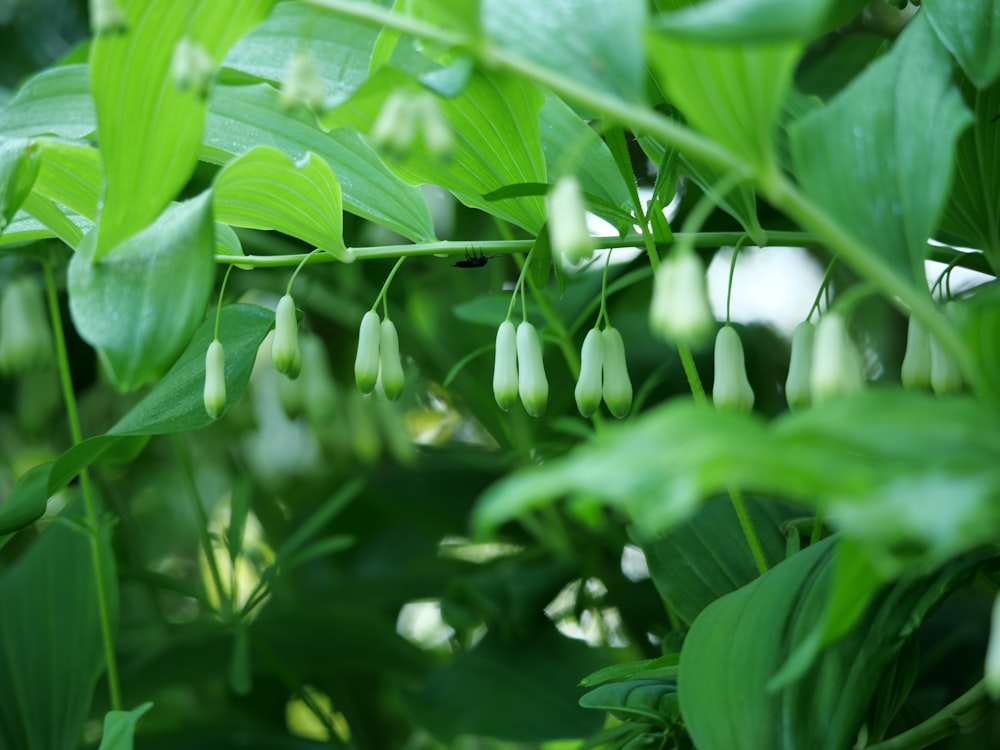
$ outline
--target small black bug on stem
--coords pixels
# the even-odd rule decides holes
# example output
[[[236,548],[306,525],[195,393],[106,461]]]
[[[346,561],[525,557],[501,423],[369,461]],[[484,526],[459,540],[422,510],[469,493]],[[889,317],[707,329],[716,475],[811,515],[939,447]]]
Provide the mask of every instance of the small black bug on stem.
[[[474,249],[468,249],[465,254],[465,259],[453,263],[453,267],[466,268],[480,268],[485,266],[490,259],[498,257],[496,254],[487,256],[480,252],[478,252]]]

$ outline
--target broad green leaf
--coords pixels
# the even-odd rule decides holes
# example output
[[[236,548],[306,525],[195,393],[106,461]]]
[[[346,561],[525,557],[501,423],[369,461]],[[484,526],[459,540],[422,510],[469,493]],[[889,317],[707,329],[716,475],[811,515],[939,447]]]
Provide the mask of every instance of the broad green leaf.
[[[213,163],[222,164],[258,145],[265,144],[279,149],[294,159],[300,159],[310,152],[317,154],[327,162],[339,180],[345,209],[390,228],[415,241],[434,240],[431,218],[426,202],[419,188],[406,185],[393,175],[356,133],[348,129],[337,129],[328,134],[319,128],[312,113],[299,111],[283,112],[278,92],[267,85],[240,87],[219,86],[213,91],[206,127],[202,158]]]
[[[659,18],[655,26],[692,40],[719,42],[769,42],[791,40],[809,41],[845,16],[849,17],[864,8],[865,0],[812,0],[806,3],[799,0],[708,0],[680,8]],[[836,14],[832,13],[831,6],[841,6]]]
[[[147,702],[130,711],[110,711],[105,715],[104,730],[99,750],[133,750],[133,737],[138,720],[153,706],[153,702]]]
[[[22,209],[13,219],[4,232],[0,234],[0,247],[21,245],[57,236],[56,231],[49,227],[51,222],[43,222],[32,214]],[[62,218],[58,220],[58,226],[62,228],[62,237],[71,246],[75,245],[83,235],[93,227],[93,223],[81,216],[63,214],[52,202],[33,194],[26,202],[33,204],[33,209],[45,208],[46,202],[49,208],[49,213],[44,215],[50,220],[55,213],[61,214]],[[68,229],[70,224],[74,229]]]
[[[586,693],[580,700],[580,705],[585,708],[609,711],[619,718],[632,717],[668,724],[671,717],[677,715],[677,680],[647,679],[635,679],[602,685]]]
[[[773,135],[802,45],[797,41],[776,42],[754,45],[740,45],[695,41],[662,33],[652,33],[648,37],[653,70],[668,99],[679,108],[691,125],[718,141],[720,145],[765,175],[773,171]]]
[[[680,654],[670,653],[657,658],[614,664],[599,670],[581,679],[579,685],[588,687],[594,686],[608,682],[638,678],[661,679],[667,677],[675,677]]]
[[[46,229],[46,236],[57,237],[71,247],[77,247],[85,233],[94,229],[94,223],[84,217],[63,210],[52,200],[33,191],[26,199],[23,205],[24,212],[32,217],[42,226]],[[25,228],[29,234],[33,233],[30,225]],[[22,232],[22,227],[18,226],[17,230]]]
[[[91,220],[96,221],[103,180],[103,174],[100,151],[87,143],[48,139],[36,141],[42,158],[35,190],[40,194]]]
[[[460,96],[453,99],[435,99],[454,132],[454,149],[450,159],[444,160],[428,153],[421,139],[397,160],[387,160],[388,167],[409,184],[433,183],[448,189],[463,203],[517,224],[536,234],[544,222],[543,200],[533,197],[488,201],[482,196],[509,184],[546,182],[546,171],[538,120],[544,98],[538,89],[515,78],[492,74],[475,73]],[[326,126],[347,125],[363,133],[370,132],[386,98],[386,92],[404,90],[415,91],[418,85],[409,77],[393,69],[384,68],[347,102],[323,117]]]
[[[395,6],[413,16],[428,21],[437,25],[462,31],[474,36],[478,34],[480,19],[482,12],[481,5],[485,4],[484,0],[399,0]]]
[[[948,49],[977,88],[984,89],[991,85],[1000,73],[1000,2],[993,0],[928,0],[923,5],[923,11],[943,45]]]
[[[90,707],[95,685],[104,668],[97,590],[89,540],[85,536],[63,524],[52,524],[0,580],[0,667],[0,746],[28,750],[73,750],[78,744]],[[104,573],[105,595],[113,611],[117,611],[117,580],[112,567],[115,558],[105,538],[101,541],[103,559],[109,564]]]
[[[89,88],[89,66],[77,64],[47,69],[29,78],[9,103],[0,110],[0,133],[9,137],[49,135],[72,139],[86,137],[96,130],[96,117],[93,100]]]
[[[297,53],[306,52],[313,57],[325,89],[325,104],[331,107],[347,99],[367,78],[369,61],[379,30],[375,27],[300,2],[283,2],[277,4],[268,18],[250,33],[234,45],[223,62],[224,66],[279,84],[284,81],[289,63]]]
[[[574,80],[585,86],[636,102],[644,99],[645,74],[643,30],[646,19],[646,3],[641,0],[621,0],[612,4],[596,0],[580,0],[570,3],[548,3],[531,0],[480,0],[483,32],[504,49]]]
[[[107,181],[94,257],[98,260],[155,219],[190,178],[198,159],[207,108],[207,88],[214,71],[191,71],[190,77],[208,76],[208,80],[182,81],[176,78],[186,44],[194,43],[216,65],[235,41],[267,15],[273,0],[154,0],[150,2],[132,2],[125,4],[126,28],[123,33],[100,33],[91,45],[90,76],[97,116],[99,141]],[[197,68],[201,61],[187,61],[188,67]]]
[[[39,171],[40,161],[37,147],[32,141],[21,138],[12,139],[0,138],[0,234],[6,228],[32,189]]]
[[[70,310],[81,337],[97,349],[116,386],[122,390],[132,390],[158,376],[180,353],[203,318],[213,283],[214,226],[211,207],[211,191],[196,198],[170,207],[153,224],[114,248],[101,260],[95,258],[97,237],[93,231],[86,236],[71,260],[68,272]]]
[[[926,241],[934,229],[946,199],[953,165],[954,143],[971,118],[953,81],[949,56],[936,39],[923,14],[919,14],[900,37],[891,52],[873,64],[827,105],[805,116],[791,126],[790,136],[795,172],[807,194],[900,273],[916,283],[923,284]]]
[[[216,177],[213,189],[213,204],[217,220],[233,225],[259,229],[272,229],[300,239],[344,260],[348,259],[343,240],[341,193],[340,186],[328,163],[311,151],[297,162],[272,146],[257,146],[225,165]]]
[[[20,478],[12,491],[0,506],[0,535],[12,533],[31,524],[44,514],[49,495],[47,491],[49,476],[54,463],[50,462],[33,467]]]

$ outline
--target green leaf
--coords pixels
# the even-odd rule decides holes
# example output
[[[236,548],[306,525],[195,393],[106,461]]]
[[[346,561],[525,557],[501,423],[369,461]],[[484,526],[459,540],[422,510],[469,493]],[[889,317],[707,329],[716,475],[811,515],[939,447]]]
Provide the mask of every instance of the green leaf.
[[[653,659],[642,660],[610,665],[591,674],[580,680],[579,685],[584,686],[593,686],[608,682],[641,677],[648,678],[675,677],[679,658],[679,654],[664,654],[666,655]]]
[[[38,240],[59,236],[71,246],[75,245],[83,235],[93,227],[93,223],[81,216],[75,214],[67,215],[59,210],[52,202],[37,195],[30,195],[26,201],[34,211],[23,210],[18,213],[0,236],[0,247],[32,243]],[[36,211],[49,221],[44,222],[34,216]],[[58,227],[58,234],[50,225]]]
[[[100,151],[86,143],[49,139],[42,139],[37,142],[41,157],[41,164],[34,189],[40,194],[91,220],[96,221],[103,180],[103,174]]]
[[[175,79],[178,46],[183,40],[194,43],[217,65],[230,45],[266,16],[273,0],[217,0],[208,4],[199,0],[160,0],[129,3],[124,9],[127,27],[123,33],[100,33],[91,45],[90,70],[106,184],[98,239],[92,255],[98,260],[155,219],[190,178],[197,161],[206,116],[208,82],[190,81],[188,86]],[[215,75],[213,71],[191,73],[192,77]]]
[[[110,711],[105,715],[104,730],[99,750],[133,750],[133,737],[138,720],[153,706],[153,702],[147,702],[130,711]]]
[[[580,0],[570,3],[546,3],[529,0],[481,0],[481,20],[484,32],[507,51],[568,77],[589,88],[613,94],[630,101],[639,102],[644,99],[645,65],[642,33],[646,19],[646,3],[641,0],[624,0],[611,4],[598,0]]]
[[[993,0],[927,0],[923,5],[923,11],[941,42],[956,59],[964,71],[979,89],[986,89],[1000,74],[1000,2]]]
[[[0,746],[28,750],[72,750],[77,747],[90,708],[94,688],[104,668],[97,590],[89,540],[66,524],[52,524],[0,580],[0,638],[0,724]],[[111,567],[115,558],[105,538],[101,540],[102,556],[109,566],[104,575],[105,596],[114,611],[117,607],[117,580]]]
[[[588,692],[580,700],[580,705],[585,708],[610,711],[620,718],[636,717],[666,724],[677,712],[677,680],[635,679],[602,685]]]
[[[96,117],[93,100],[89,88],[89,70],[87,65],[68,65],[44,70],[28,79],[11,101],[0,112],[0,133],[10,137],[25,136],[50,135],[73,139],[88,136],[96,130]]]
[[[656,28],[690,40],[731,43],[748,42],[770,42],[794,40],[809,41],[825,29],[833,0],[813,0],[809,3],[798,0],[705,0],[661,16],[655,24]],[[859,0],[847,3],[858,10],[865,4]]]
[[[26,472],[19,480],[0,508],[0,535],[12,533],[31,524],[44,514],[49,495],[47,491],[49,476],[54,463],[48,462],[34,467]]]
[[[935,227],[946,198],[954,159],[954,144],[971,118],[952,79],[950,57],[937,41],[921,13],[909,24],[889,54],[878,60],[827,105],[801,118],[789,128],[795,171],[806,193],[903,275],[923,285],[926,241]]]
[[[759,246],[766,246],[767,236],[759,221],[757,210],[756,192],[753,187],[744,183],[736,186],[722,196],[714,189],[724,177],[716,169],[679,155],[679,169],[690,177],[719,207],[738,221],[745,229],[753,242]]]
[[[345,209],[394,230],[415,241],[434,240],[431,217],[425,200],[419,188],[406,185],[393,175],[356,133],[348,129],[337,129],[328,134],[319,128],[313,114],[296,110],[284,112],[277,92],[268,85],[238,87],[218,86],[213,93],[206,128],[202,157],[209,162],[222,164],[260,144],[274,146],[295,159],[301,159],[311,151],[325,160],[339,180]]]
[[[32,189],[39,171],[38,149],[30,140],[18,138],[14,139],[0,138],[0,234],[6,228]]]
[[[453,99],[437,99],[438,105],[451,126],[455,142],[451,158],[445,161],[428,153],[422,141],[417,143],[400,159],[388,161],[388,166],[402,179],[410,184],[433,183],[448,189],[463,203],[519,225],[536,234],[545,221],[543,200],[533,197],[488,201],[483,196],[508,184],[546,182],[546,170],[538,122],[539,112],[544,100],[538,89],[515,78],[476,72],[461,95]],[[323,121],[326,126],[346,125],[366,134],[370,131],[389,91],[415,90],[418,84],[395,69],[384,68],[344,104],[325,115]]]
[[[203,317],[213,283],[214,226],[211,207],[211,191],[196,198],[170,207],[153,224],[114,248],[100,260],[95,257],[97,238],[93,231],[86,236],[69,264],[68,281],[71,314],[81,337],[97,349],[115,384],[120,390],[131,390],[158,376],[181,352]]]
[[[344,244],[340,185],[328,163],[310,151],[298,163],[272,146],[257,146],[225,165],[216,177],[213,190],[213,204],[217,220],[236,226],[277,230],[313,245],[343,260],[348,258]]]

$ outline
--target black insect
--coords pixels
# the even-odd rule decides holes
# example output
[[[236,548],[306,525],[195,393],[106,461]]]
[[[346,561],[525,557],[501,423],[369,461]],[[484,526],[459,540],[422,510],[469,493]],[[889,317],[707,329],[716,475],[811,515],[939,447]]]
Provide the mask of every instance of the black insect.
[[[484,255],[482,252],[473,249],[465,251],[465,259],[453,263],[453,267],[466,268],[480,268],[485,266],[490,259],[497,257],[497,255]]]

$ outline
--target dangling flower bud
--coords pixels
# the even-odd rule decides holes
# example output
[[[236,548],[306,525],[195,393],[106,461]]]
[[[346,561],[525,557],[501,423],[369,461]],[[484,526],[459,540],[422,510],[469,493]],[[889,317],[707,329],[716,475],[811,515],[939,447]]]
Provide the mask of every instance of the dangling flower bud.
[[[754,403],[754,393],[749,383],[746,372],[744,352],[740,338],[736,330],[727,324],[718,331],[715,344],[713,398],[715,405],[720,408],[729,408],[741,411],[751,411]]]
[[[536,329],[531,323],[525,321],[518,325],[516,332],[519,394],[524,408],[530,416],[539,417],[545,410],[548,394],[548,384],[544,369],[541,344]]]
[[[199,96],[206,97],[216,70],[216,65],[210,53],[202,45],[187,37],[183,37],[176,43],[170,65],[171,74],[177,88],[181,90],[193,89]]]
[[[609,326],[602,333],[604,355],[603,370],[603,397],[608,409],[613,416],[619,419],[625,418],[631,409],[633,390],[628,372],[624,344],[621,336],[617,329]]]
[[[275,331],[271,349],[272,355],[272,360],[276,370],[293,380],[298,377],[301,369],[301,356],[298,340],[298,324],[294,302],[291,295],[286,294],[279,300],[276,311]]]
[[[796,328],[793,334],[791,346],[790,363],[785,385],[785,393],[787,402],[790,408],[794,409],[808,405],[811,400],[811,377],[815,330],[815,326],[807,320],[800,323]]]
[[[931,386],[932,378],[932,353],[931,341],[927,332],[916,318],[911,317],[908,324],[907,343],[904,357],[901,368],[901,376],[902,384],[907,388],[926,388]]]
[[[494,396],[499,407],[506,411],[518,401],[518,371],[516,333],[514,325],[511,321],[505,320],[500,326],[497,333],[493,384]]]
[[[450,123],[443,113],[436,97],[427,91],[416,97],[413,105],[419,118],[424,146],[430,156],[442,160],[450,158],[454,149],[454,138]]]
[[[26,372],[47,365],[52,359],[54,348],[42,297],[42,291],[34,279],[30,277],[23,277],[9,282],[0,301],[0,372],[13,374]]]
[[[95,35],[123,33],[127,30],[126,15],[116,0],[90,0],[90,9],[91,29]]]
[[[355,364],[355,376],[358,387],[362,393],[367,394],[373,391],[378,381],[380,360],[379,355],[381,332],[380,320],[378,315],[373,309],[364,314],[360,327],[358,349]]]
[[[951,355],[936,339],[932,338],[930,342],[931,368],[931,385],[935,393],[939,395],[959,392],[963,389],[964,380],[960,371]]]
[[[398,335],[395,327],[391,320],[387,319],[381,322],[379,355],[380,359],[380,378],[384,394],[389,400],[396,401],[400,396],[404,387],[404,377],[399,350]]]
[[[546,197],[546,208],[548,216],[548,229],[553,249],[564,256],[569,262],[576,262],[590,257],[596,248],[586,222],[586,208],[580,184],[574,174],[561,177]]]
[[[412,98],[407,92],[395,91],[388,96],[372,126],[371,137],[378,148],[397,158],[405,154],[413,145],[417,131],[417,123]]]
[[[581,365],[580,374],[574,392],[575,400],[580,414],[585,417],[590,417],[599,407],[602,396],[602,382],[604,363],[604,344],[601,333],[597,328],[593,328],[587,334],[584,340],[581,352]]]
[[[813,352],[813,366],[811,376],[811,391],[813,400],[817,403],[834,396],[850,393],[862,389],[864,381],[860,358],[849,336],[844,319],[837,312],[828,312],[820,321],[816,330]]]
[[[709,303],[705,270],[699,257],[692,250],[674,254],[663,261],[656,273],[650,315],[650,326],[653,331],[669,341],[693,344],[698,344],[708,337],[715,324]]]
[[[336,385],[329,366],[325,350],[319,338],[314,335],[306,335],[301,342],[303,366],[304,394],[304,408],[310,423],[316,426],[326,426],[337,414],[340,401]]]
[[[984,683],[988,694],[995,700],[1000,699],[1000,594],[994,601],[992,611],[990,635],[986,654],[984,676]]]
[[[225,360],[223,347],[219,339],[213,339],[206,353],[205,379],[203,399],[206,411],[212,419],[218,419],[225,409],[227,398],[225,376]]]
[[[315,57],[310,52],[298,52],[292,57],[285,71],[285,76],[281,89],[280,97],[283,106],[289,108],[298,101],[304,102],[307,106],[317,111],[322,110],[325,99],[325,89]]]

